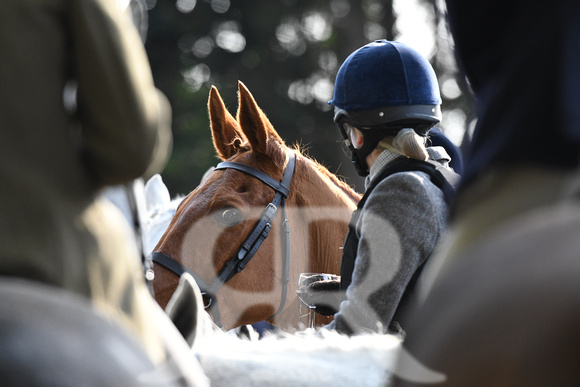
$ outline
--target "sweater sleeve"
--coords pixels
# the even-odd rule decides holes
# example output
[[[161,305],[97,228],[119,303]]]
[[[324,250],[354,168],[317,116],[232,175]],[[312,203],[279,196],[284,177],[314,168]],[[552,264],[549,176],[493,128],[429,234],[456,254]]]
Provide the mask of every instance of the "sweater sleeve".
[[[98,185],[123,183],[141,176],[149,176],[161,169],[169,155],[172,137],[171,132],[171,110],[168,101],[154,86],[150,68],[143,44],[129,17],[121,12],[116,0],[105,0],[93,1],[84,0],[72,2],[68,19],[72,37],[71,46],[73,61],[74,76],[78,81],[78,111],[81,123],[84,154],[89,168],[96,177]]]
[[[391,175],[376,186],[366,202],[357,227],[360,242],[358,247],[351,284],[346,291],[346,300],[341,303],[339,312],[335,315],[334,328],[344,333],[385,332],[391,322],[406,287],[416,270],[428,257],[434,248],[438,238],[446,226],[446,205],[441,191],[432,183],[427,175],[421,172],[406,172]]]

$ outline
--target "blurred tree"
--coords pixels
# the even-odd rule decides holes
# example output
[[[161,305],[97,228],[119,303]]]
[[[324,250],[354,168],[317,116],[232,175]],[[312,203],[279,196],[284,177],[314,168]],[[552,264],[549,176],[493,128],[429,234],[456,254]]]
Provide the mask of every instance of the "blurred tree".
[[[172,156],[162,175],[172,194],[185,194],[195,188],[204,172],[218,161],[211,140],[207,110],[207,98],[211,85],[216,85],[233,115],[237,106],[237,81],[241,80],[246,84],[275,127],[288,144],[298,143],[307,148],[310,155],[362,191],[362,179],[356,176],[348,158],[335,143],[340,136],[332,121],[332,109],[326,102],[331,99],[335,75],[341,63],[351,52],[372,40],[384,38],[394,40],[400,35],[396,3],[402,4],[410,0],[282,0],[278,1],[264,0],[180,0],[162,1],[148,0],[149,16],[149,30],[146,45],[157,86],[169,97],[174,113],[174,148]],[[443,30],[444,22],[433,0],[423,0],[416,6],[428,15],[431,38],[435,37],[435,47],[430,55],[441,82],[446,118],[465,120],[470,114],[463,83],[458,79],[451,52]]]

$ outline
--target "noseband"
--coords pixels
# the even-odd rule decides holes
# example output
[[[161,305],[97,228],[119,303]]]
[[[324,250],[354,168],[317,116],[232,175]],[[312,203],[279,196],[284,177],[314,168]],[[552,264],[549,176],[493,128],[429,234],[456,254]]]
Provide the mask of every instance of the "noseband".
[[[216,324],[222,327],[216,295],[217,291],[229,280],[235,275],[243,270],[247,264],[255,254],[268,235],[272,226],[272,222],[279,208],[282,208],[282,245],[283,261],[282,290],[281,301],[278,309],[269,319],[281,312],[285,305],[289,280],[289,258],[290,254],[289,237],[290,232],[285,205],[285,200],[289,194],[289,187],[293,176],[295,164],[295,155],[291,152],[282,180],[278,182],[263,172],[245,164],[225,161],[218,164],[215,168],[216,170],[229,169],[235,169],[250,175],[274,189],[276,193],[273,199],[265,208],[259,221],[233,257],[228,260],[211,285],[207,285],[204,281],[191,270],[167,255],[159,252],[153,252],[151,256],[152,261],[180,276],[186,272],[192,275],[199,287],[204,297],[209,300],[208,306]]]

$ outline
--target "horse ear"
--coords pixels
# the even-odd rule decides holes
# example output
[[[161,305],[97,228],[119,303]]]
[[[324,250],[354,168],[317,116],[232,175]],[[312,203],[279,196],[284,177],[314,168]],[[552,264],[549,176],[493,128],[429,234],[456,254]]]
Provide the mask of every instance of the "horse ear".
[[[266,154],[272,156],[267,148],[268,143],[276,142],[283,146],[284,143],[266,116],[264,112],[260,109],[252,95],[245,85],[241,82],[238,82],[239,98],[239,105],[237,115],[237,120],[241,128],[251,145],[252,149],[255,153]]]
[[[209,96],[208,107],[213,144],[220,158],[224,160],[228,159],[235,154],[246,141],[247,141],[237,122],[227,109],[216,87],[212,86]]]

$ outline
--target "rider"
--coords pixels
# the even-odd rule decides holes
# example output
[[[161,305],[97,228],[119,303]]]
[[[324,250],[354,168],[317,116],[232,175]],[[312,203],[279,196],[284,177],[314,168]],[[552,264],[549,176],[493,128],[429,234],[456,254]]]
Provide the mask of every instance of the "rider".
[[[112,324],[117,324],[158,368],[175,370],[175,379],[182,383],[205,385],[205,378],[192,356],[185,341],[176,340],[178,332],[148,292],[135,246],[130,244],[131,231],[118,209],[98,196],[102,188],[129,182],[161,171],[171,151],[171,108],[167,99],[155,87],[145,49],[128,16],[123,14],[118,0],[61,1],[1,0],[0,5],[0,52],[8,53],[0,63],[0,177],[0,276],[39,282],[78,295]],[[115,342],[113,334],[100,338],[118,357],[124,351],[123,344]],[[148,381],[160,375],[147,374]],[[133,5],[133,1],[124,1],[125,6]],[[199,370],[191,374],[192,365]],[[17,375],[19,369],[8,370]],[[192,380],[194,373],[200,382]]]
[[[358,174],[365,177],[365,193],[352,217],[343,252],[340,289],[346,292],[332,323],[327,326],[343,333],[350,334],[398,329],[403,296],[407,297],[417,276],[447,225],[447,200],[453,195],[453,184],[449,183],[458,177],[449,166],[450,157],[443,147],[429,147],[428,131],[441,120],[440,105],[441,101],[436,76],[429,62],[413,49],[399,42],[378,40],[355,50],[343,63],[337,75],[333,98],[329,103],[335,106],[334,120],[352,154],[352,161]]]

